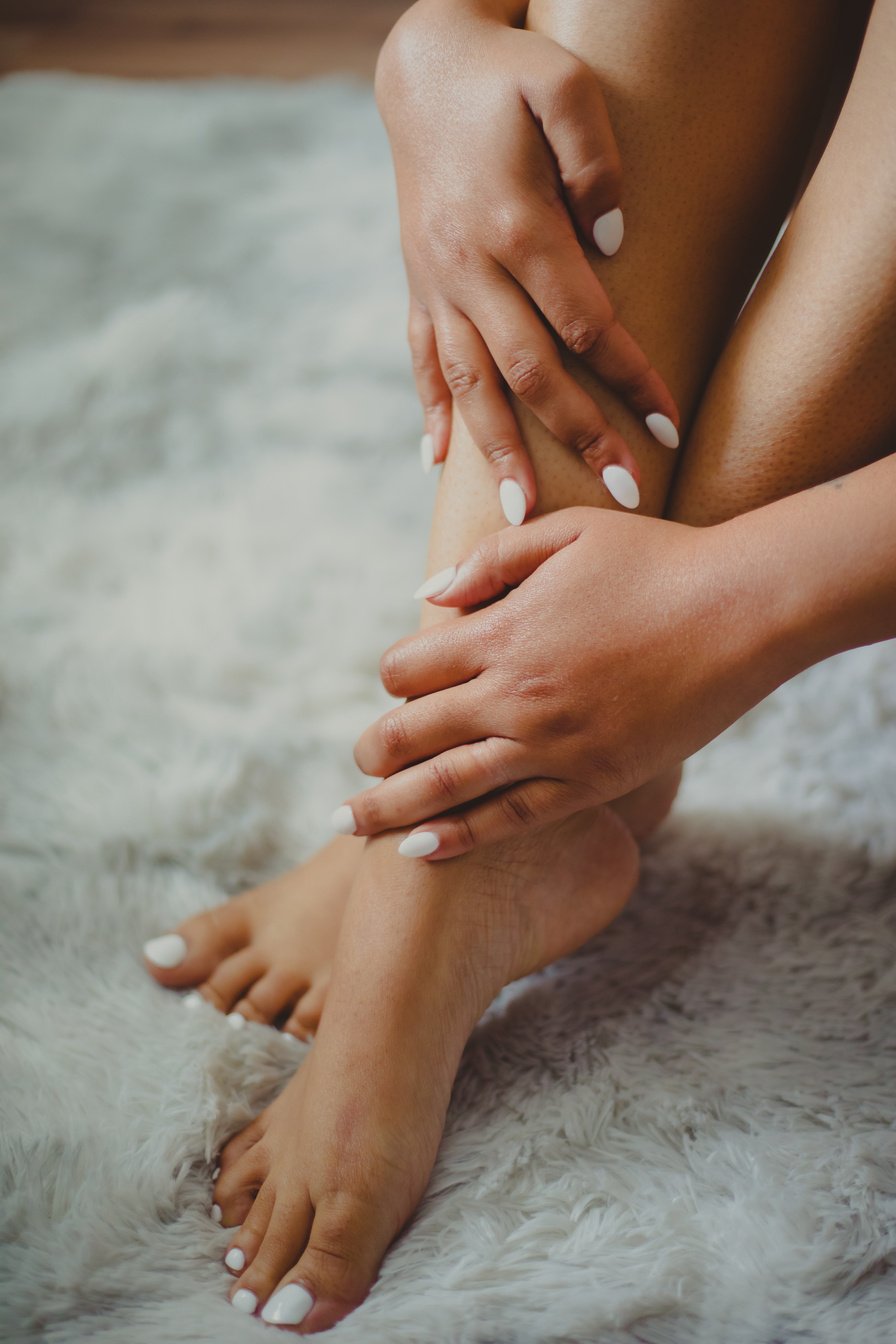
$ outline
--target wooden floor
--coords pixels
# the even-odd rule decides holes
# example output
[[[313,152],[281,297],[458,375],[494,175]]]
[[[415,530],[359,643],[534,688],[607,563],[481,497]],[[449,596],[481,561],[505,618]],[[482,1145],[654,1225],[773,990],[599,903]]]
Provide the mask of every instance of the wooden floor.
[[[379,45],[410,0],[0,0],[0,74],[16,70],[63,70],[137,78],[181,78],[243,76],[289,79],[342,71],[371,78]]]

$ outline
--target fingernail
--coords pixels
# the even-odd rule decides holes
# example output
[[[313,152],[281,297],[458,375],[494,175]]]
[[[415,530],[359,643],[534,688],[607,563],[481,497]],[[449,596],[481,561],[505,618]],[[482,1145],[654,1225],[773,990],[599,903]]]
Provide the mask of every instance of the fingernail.
[[[606,466],[602,473],[603,482],[611,495],[619,504],[628,509],[636,509],[640,501],[639,488],[633,476],[623,467],[614,464]]]
[[[656,412],[646,415],[645,422],[650,432],[660,444],[671,449],[677,448],[680,442],[678,431],[670,418],[663,414]]]
[[[334,810],[331,817],[331,827],[338,834],[347,836],[356,834],[356,821],[352,808],[348,805],[341,805]]]
[[[144,944],[143,951],[145,958],[153,964],[161,968],[170,969],[180,965],[186,957],[187,947],[185,940],[178,934],[172,933],[163,935],[148,941]]]
[[[256,1295],[250,1290],[242,1288],[236,1291],[231,1299],[231,1305],[241,1312],[247,1314],[254,1314],[258,1304]]]
[[[216,1203],[212,1205],[211,1214],[212,1221],[219,1224],[222,1222],[222,1211],[219,1205]]]
[[[211,1174],[211,1179],[215,1181],[219,1177],[221,1170],[220,1164],[214,1168]]]
[[[439,838],[435,833],[426,831],[411,833],[402,841],[398,848],[399,854],[406,857],[417,858],[428,856],[438,849],[440,842]]]
[[[593,227],[593,235],[596,246],[606,256],[614,256],[619,249],[623,240],[624,230],[623,214],[620,208],[616,208],[599,217]]]
[[[230,1026],[235,1030],[239,1030],[244,1027],[246,1020],[239,1012],[233,1011],[227,1015],[226,1019]]]
[[[421,439],[420,446],[420,451],[422,466],[425,473],[429,474],[434,466],[434,443],[433,436],[429,433],[424,433]]]
[[[437,596],[446,590],[455,579],[458,567],[453,565],[440,571],[421,584],[413,595],[415,600],[422,600]]]
[[[182,1002],[183,1006],[190,1009],[193,1009],[205,1003],[204,997],[195,990],[192,990],[183,997]]]
[[[525,495],[520,485],[514,479],[508,478],[501,482],[499,489],[499,497],[503,513],[508,523],[513,526],[520,526],[525,519],[527,506]]]
[[[296,1283],[290,1283],[275,1292],[262,1310],[261,1317],[266,1323],[295,1325],[301,1323],[314,1305],[314,1299],[307,1289]]]
[[[239,1247],[233,1247],[227,1253],[224,1258],[225,1265],[230,1269],[236,1272],[241,1272],[245,1266],[246,1260],[244,1252]],[[241,1291],[249,1291],[247,1290],[238,1290]]]

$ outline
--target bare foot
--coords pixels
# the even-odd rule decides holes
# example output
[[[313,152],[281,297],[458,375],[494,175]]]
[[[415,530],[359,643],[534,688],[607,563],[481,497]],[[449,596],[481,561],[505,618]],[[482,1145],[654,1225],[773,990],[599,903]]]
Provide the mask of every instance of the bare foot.
[[[151,940],[143,947],[147,970],[161,985],[176,989],[194,987],[204,999],[229,1017],[234,1026],[241,1026],[244,1020],[271,1024],[286,1019],[284,1029],[304,1040],[316,1032],[323,1005],[339,930],[355,874],[363,854],[363,841],[347,838],[334,840],[305,864],[265,884],[185,921],[174,931]]]
[[[637,876],[637,849],[617,814],[602,808],[518,839],[433,866],[397,856],[398,835],[390,834],[369,842],[345,915],[328,1001],[314,1049],[275,1102],[224,1149],[214,1196],[227,1227],[241,1223],[224,1260],[238,1278],[230,1297],[238,1309],[253,1313],[260,1304],[266,1321],[312,1333],[335,1324],[363,1300],[375,1280],[384,1254],[415,1208],[432,1170],[461,1053],[473,1026],[501,986],[572,951],[607,925],[627,901]]]

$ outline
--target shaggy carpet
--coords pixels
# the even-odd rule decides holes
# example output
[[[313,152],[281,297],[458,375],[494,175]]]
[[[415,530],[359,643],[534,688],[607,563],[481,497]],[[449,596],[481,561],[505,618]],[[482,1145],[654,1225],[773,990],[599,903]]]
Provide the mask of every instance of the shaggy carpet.
[[[433,485],[417,467],[419,419],[403,344],[404,299],[388,155],[368,90],[340,85],[151,87],[41,76],[0,85],[0,210],[6,271],[0,308],[2,467],[0,502],[0,881],[2,885],[2,1338],[15,1341],[242,1344],[273,1337],[227,1305],[221,1255],[228,1236],[209,1220],[209,1172],[217,1147],[278,1091],[304,1050],[266,1028],[234,1033],[211,1011],[192,1016],[141,972],[140,943],[184,915],[296,860],[327,835],[327,815],[354,782],[349,744],[384,702],[375,677],[378,652],[412,624]],[[639,892],[620,921],[590,948],[502,997],[479,1027],[465,1056],[438,1165],[417,1218],[390,1254],[370,1300],[333,1335],[350,1343],[648,1341],[652,1344],[884,1343],[896,1337],[896,1076],[893,1022],[896,987],[896,647],[840,657],[792,683],[692,761],[678,811],[650,847]]]

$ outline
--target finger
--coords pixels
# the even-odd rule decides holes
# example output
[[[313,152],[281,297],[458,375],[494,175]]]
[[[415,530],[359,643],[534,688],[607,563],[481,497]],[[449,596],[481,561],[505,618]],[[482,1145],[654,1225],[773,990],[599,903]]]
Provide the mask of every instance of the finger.
[[[489,738],[447,751],[427,761],[400,771],[376,786],[352,797],[345,806],[349,807],[354,823],[353,835],[368,836],[415,825],[420,822],[481,798],[522,778],[525,772],[522,747],[506,738]]]
[[[511,786],[493,797],[452,815],[427,821],[424,827],[412,831],[398,846],[399,853],[406,857],[438,860],[456,857],[480,846],[492,844],[518,836],[523,832],[561,820],[589,804],[578,786],[552,779],[531,779]]]
[[[619,432],[608,422],[597,405],[563,365],[555,342],[518,284],[506,275],[499,292],[494,291],[489,309],[478,302],[470,315],[484,338],[510,390],[558,440],[580,454],[592,471],[602,479],[612,499],[627,508],[636,508],[640,501],[638,482],[640,473],[635,459]]]
[[[502,512],[510,525],[520,525],[537,500],[534,473],[500,374],[486,344],[472,322],[455,308],[438,317],[436,335],[443,374],[470,435],[489,465],[497,481]]]
[[[424,433],[421,443],[421,458],[425,472],[431,471],[433,465],[444,461],[448,449],[451,427],[451,395],[441,371],[433,326],[428,309],[412,294],[408,322],[408,338],[416,387],[424,413]]]
[[[564,52],[562,66],[544,65],[523,89],[529,106],[542,128],[555,157],[567,202],[583,238],[593,243],[607,256],[615,255],[622,243],[623,219],[621,207],[622,164],[598,77],[587,64]]]
[[[475,606],[499,597],[531,575],[554,554],[571,544],[580,536],[588,517],[586,509],[567,509],[532,520],[525,529],[511,531],[506,529],[483,538],[466,558],[442,575],[447,581],[441,589],[428,595],[430,603],[447,607]],[[401,642],[386,654],[387,658],[397,649],[398,675],[401,679],[401,661],[403,657],[413,658],[413,640]],[[434,629],[469,629],[466,617],[462,621]],[[482,640],[476,638],[477,631],[473,630],[472,644],[482,645]],[[409,653],[404,653],[403,646],[411,648]]]
[[[479,675],[484,666],[484,649],[487,617],[477,613],[462,621],[455,621],[432,627],[402,639],[388,649],[381,659],[380,670],[382,684],[389,694],[401,699],[411,699],[467,682]],[[446,577],[450,571],[442,571]]]
[[[568,350],[589,365],[645,423],[649,431],[666,447],[678,447],[680,416],[674,398],[633,337],[618,321],[607,294],[592,271],[577,240],[553,212],[546,211],[538,234],[544,241],[539,249],[510,250],[499,258],[544,315]]]
[[[406,767],[455,747],[481,739],[487,734],[479,722],[478,697],[467,684],[420,698],[387,713],[365,731],[355,747],[355,760],[362,772],[368,775],[385,778]]]

